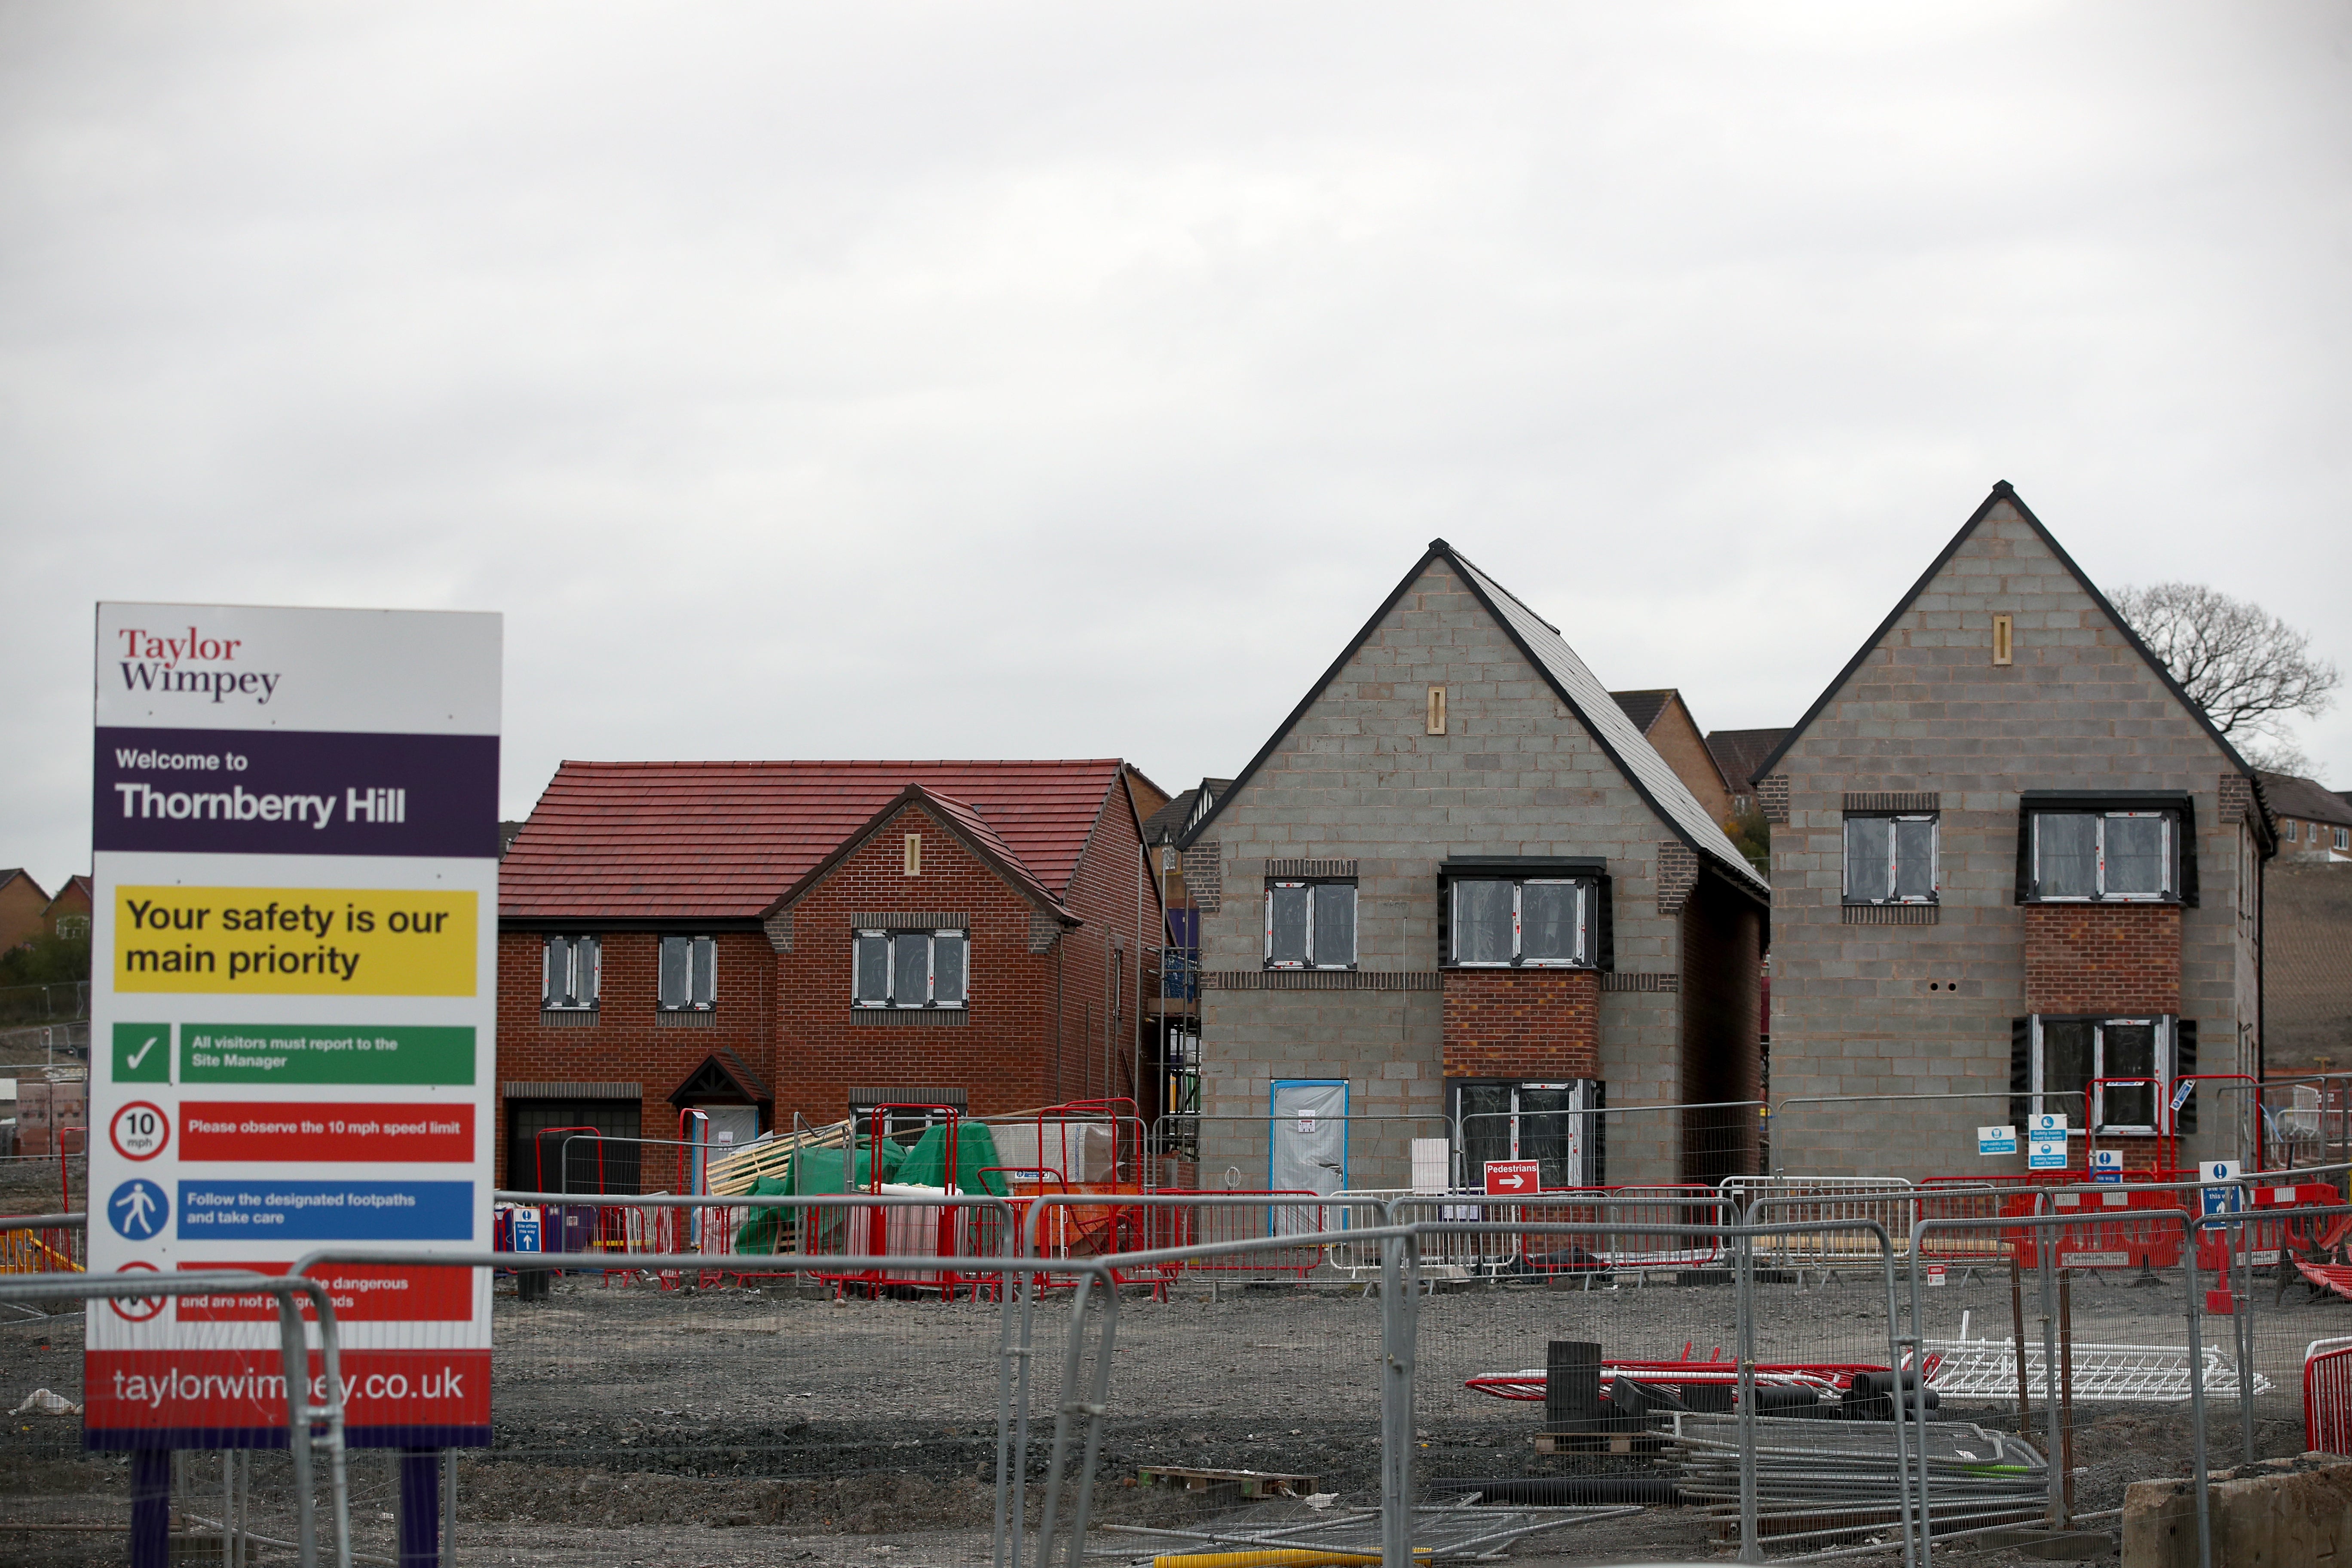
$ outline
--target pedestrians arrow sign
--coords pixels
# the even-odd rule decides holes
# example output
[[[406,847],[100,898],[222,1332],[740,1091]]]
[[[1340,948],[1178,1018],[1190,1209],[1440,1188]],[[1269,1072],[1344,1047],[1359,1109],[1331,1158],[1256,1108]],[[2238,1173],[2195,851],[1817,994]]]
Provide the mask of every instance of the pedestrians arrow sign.
[[[1486,1194],[1498,1196],[1532,1195],[1541,1190],[1541,1178],[1538,1162],[1532,1160],[1487,1161],[1484,1166],[1484,1183]]]

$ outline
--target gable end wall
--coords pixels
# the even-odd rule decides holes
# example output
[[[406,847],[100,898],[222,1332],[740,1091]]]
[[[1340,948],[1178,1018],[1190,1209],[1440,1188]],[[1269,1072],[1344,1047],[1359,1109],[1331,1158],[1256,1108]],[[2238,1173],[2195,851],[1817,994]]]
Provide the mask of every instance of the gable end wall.
[[[1656,862],[1667,829],[1445,563],[1437,559],[1400,597],[1360,647],[1224,805],[1202,847],[1217,845],[1219,901],[1203,905],[1203,1184],[1219,1186],[1230,1166],[1243,1186],[1263,1185],[1268,1173],[1267,1123],[1273,1083],[1292,1079],[1345,1079],[1357,1122],[1350,1133],[1349,1183],[1357,1187],[1407,1185],[1409,1138],[1444,1136],[1444,1016],[1463,1001],[1437,984],[1406,989],[1284,990],[1218,987],[1213,972],[1262,973],[1264,889],[1268,861],[1353,860],[1358,867],[1360,970],[1438,979],[1437,871],[1447,855],[1599,856],[1612,877],[1614,968],[1622,974],[1681,975],[1680,911],[1659,909]],[[1580,980],[1577,1001],[1542,1002],[1571,1036],[1597,1005],[1592,1041],[1547,1041],[1548,1061],[1595,1052],[1612,1108],[1675,1102],[1683,1082],[1679,989],[1604,990]],[[1610,1181],[1672,1180],[1679,1155],[1672,1131],[1619,1133],[1612,1123]],[[1446,686],[1448,733],[1425,733],[1426,690]]]
[[[2225,756],[2010,503],[1997,503],[1775,766],[1767,798],[1786,787],[1786,820],[1773,829],[1772,1090],[1782,1097],[1853,1096],[1847,1105],[1798,1108],[1773,1120],[1772,1163],[1792,1174],[1987,1174],[2022,1172],[2022,1161],[1976,1156],[1973,1128],[2007,1121],[2011,1019],[2029,1014],[2029,911],[2015,901],[2019,795],[2024,790],[2183,791],[2194,795],[2200,907],[2166,912],[2103,909],[2094,922],[2033,910],[2049,941],[2074,943],[2074,962],[2041,944],[2031,988],[2038,1001],[2109,1005],[2128,994],[2142,1007],[2177,994],[2179,1015],[2200,1022],[2200,1072],[2231,1071],[2250,1059],[2256,1009],[2251,958],[2254,915],[2241,914],[2242,881],[2257,872],[2244,809],[2224,810]],[[1927,792],[1940,795],[1942,900],[1932,924],[1847,924],[1843,920],[1843,824],[1845,795]],[[1991,616],[2014,616],[2015,663],[1990,663]],[[1885,1095],[1965,1092],[1983,1100],[1888,1104]]]

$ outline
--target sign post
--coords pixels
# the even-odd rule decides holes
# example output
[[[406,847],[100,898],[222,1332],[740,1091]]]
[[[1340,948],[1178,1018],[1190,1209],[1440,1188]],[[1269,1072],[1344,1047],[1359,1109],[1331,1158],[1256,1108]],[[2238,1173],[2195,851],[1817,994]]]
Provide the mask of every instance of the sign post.
[[[93,1270],[236,1268],[277,1274],[320,1248],[486,1248],[490,1238],[501,624],[498,615],[104,604],[97,613],[89,1266]],[[85,1444],[132,1451],[146,1467],[173,1447],[270,1447],[286,1442],[287,1396],[273,1299],[221,1292],[148,1304],[94,1302],[87,1309]],[[437,1449],[489,1442],[489,1281],[487,1271],[382,1264],[319,1268],[339,1324],[347,1444],[408,1450],[402,1493],[420,1492]],[[439,1561],[435,1515],[403,1509],[402,1562]],[[162,1564],[167,1542],[135,1531],[131,1562]],[[313,1325],[310,1396],[326,1400]]]

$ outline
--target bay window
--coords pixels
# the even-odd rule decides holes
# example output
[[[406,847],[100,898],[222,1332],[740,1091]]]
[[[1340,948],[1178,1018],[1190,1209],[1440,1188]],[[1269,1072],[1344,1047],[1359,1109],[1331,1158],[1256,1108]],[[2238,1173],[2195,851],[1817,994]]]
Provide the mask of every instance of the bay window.
[[[1593,884],[1583,879],[1531,877],[1520,879],[1456,877],[1449,881],[1449,964],[1465,967],[1572,967],[1591,965]]]
[[[2132,809],[2102,811],[2030,810],[2027,827],[2028,898],[2041,901],[2161,901],[2176,898],[2179,882],[2175,874],[2175,814],[2166,810]]]

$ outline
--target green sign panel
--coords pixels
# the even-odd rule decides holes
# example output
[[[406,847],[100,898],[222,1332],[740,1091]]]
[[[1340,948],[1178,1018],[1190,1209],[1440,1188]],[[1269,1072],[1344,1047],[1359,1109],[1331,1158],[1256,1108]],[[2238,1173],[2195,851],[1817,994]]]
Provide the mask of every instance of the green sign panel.
[[[471,1085],[476,1074],[476,1030],[469,1026],[417,1026],[186,1024],[180,1030],[181,1082],[414,1085]]]
[[[168,1024],[117,1024],[112,1026],[112,1081],[119,1083],[166,1083],[170,1082],[171,1027]]]

